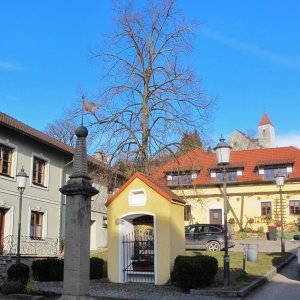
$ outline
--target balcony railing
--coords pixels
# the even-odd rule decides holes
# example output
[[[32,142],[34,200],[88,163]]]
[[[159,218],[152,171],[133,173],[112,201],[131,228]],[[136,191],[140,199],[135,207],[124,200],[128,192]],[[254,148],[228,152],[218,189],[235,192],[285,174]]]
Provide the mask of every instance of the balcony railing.
[[[20,236],[20,254],[24,256],[43,256],[47,257],[52,256],[57,256],[58,252],[58,239],[52,238],[38,239],[34,239],[28,236]],[[15,235],[9,235],[4,238],[0,248],[0,254],[5,255],[16,255],[17,251],[17,243],[18,237]]]

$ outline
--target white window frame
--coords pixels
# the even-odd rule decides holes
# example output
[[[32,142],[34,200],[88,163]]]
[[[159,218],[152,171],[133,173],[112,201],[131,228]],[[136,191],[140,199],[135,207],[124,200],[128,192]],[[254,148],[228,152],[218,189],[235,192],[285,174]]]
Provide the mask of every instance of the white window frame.
[[[34,212],[42,213],[43,214],[43,218],[42,223],[43,224],[42,231],[42,240],[47,238],[47,234],[48,228],[47,229],[48,219],[48,214],[47,210],[46,210],[39,206],[34,207],[30,207],[29,205],[28,223],[28,237],[30,237],[31,221],[31,213]]]
[[[31,163],[30,180],[30,186],[44,190],[46,189],[47,191],[49,188],[49,183],[50,163],[50,159],[46,157],[41,153],[40,154],[34,153],[32,153],[31,159]],[[37,158],[45,161],[46,162],[45,167],[45,182],[44,186],[40,186],[33,183],[33,168],[34,158]]]
[[[17,169],[17,159],[18,147],[14,144],[10,143],[9,140],[4,140],[0,139],[0,144],[1,144],[8,147],[13,149],[12,154],[12,158],[11,173],[11,177],[9,177],[1,175],[0,176],[3,179],[12,181],[16,181],[16,176],[17,172],[16,167]]]
[[[142,188],[143,189],[133,189],[129,191],[128,198],[128,205],[132,207],[137,206],[145,206],[147,202],[147,194],[146,190]]]
[[[271,211],[270,215],[272,218],[273,214],[273,202],[270,200],[262,200],[260,201],[259,214],[261,218],[266,217],[268,216],[266,215],[262,215],[262,203],[270,203],[271,205]]]
[[[290,216],[296,216],[299,214],[293,214],[291,213],[290,204],[291,201],[300,201],[299,197],[298,199],[289,199],[288,206],[288,212]]]

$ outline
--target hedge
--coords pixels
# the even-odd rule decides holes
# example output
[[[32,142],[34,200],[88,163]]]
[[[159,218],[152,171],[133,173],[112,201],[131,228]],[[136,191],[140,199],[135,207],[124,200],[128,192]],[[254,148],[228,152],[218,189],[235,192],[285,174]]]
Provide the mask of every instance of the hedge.
[[[64,259],[50,258],[46,258],[48,259],[43,259],[34,261],[31,266],[33,278],[38,281],[63,281],[64,263]],[[90,279],[97,279],[103,277],[103,270],[104,260],[100,258],[92,257],[90,260]]]
[[[30,268],[25,264],[21,263],[17,263],[10,266],[7,272],[7,275],[8,281],[16,281],[20,282],[25,285],[28,282],[30,274]]]
[[[193,288],[199,288],[209,286],[216,274],[218,270],[218,262],[216,258],[210,256],[204,255],[199,255],[197,256],[179,256],[175,259],[174,270],[173,278],[181,288],[185,291],[187,291]]]

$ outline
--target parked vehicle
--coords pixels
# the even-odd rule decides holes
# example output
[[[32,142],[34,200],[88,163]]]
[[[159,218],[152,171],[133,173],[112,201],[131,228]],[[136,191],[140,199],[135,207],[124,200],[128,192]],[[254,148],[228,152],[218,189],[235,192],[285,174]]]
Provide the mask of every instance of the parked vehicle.
[[[224,236],[225,233],[222,224],[193,224],[185,227],[185,241],[186,249],[205,249],[208,251],[219,251],[224,249],[224,245],[225,241]],[[235,245],[234,241],[231,240],[231,235],[228,231],[228,248],[234,247]]]

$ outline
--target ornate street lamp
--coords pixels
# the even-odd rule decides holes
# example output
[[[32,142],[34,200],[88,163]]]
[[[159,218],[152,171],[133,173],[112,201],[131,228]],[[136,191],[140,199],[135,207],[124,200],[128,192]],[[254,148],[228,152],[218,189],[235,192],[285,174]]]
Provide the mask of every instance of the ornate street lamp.
[[[227,167],[230,161],[230,152],[232,148],[232,147],[227,144],[222,136],[221,137],[218,144],[217,145],[214,149],[216,153],[218,165],[219,165],[223,173],[223,186],[224,208],[224,243],[225,241],[224,250],[224,287],[228,287],[230,280],[230,274],[229,270],[230,262],[228,252],[228,237],[227,214],[227,181],[226,179]]]
[[[19,264],[20,262],[20,240],[21,226],[21,222],[22,204],[22,196],[26,186],[26,182],[28,177],[24,170],[23,166],[21,170],[16,176],[17,180],[17,187],[19,191],[19,212],[18,227],[17,246],[16,263]]]
[[[284,232],[283,217],[283,205],[282,192],[282,188],[284,185],[285,181],[285,177],[280,170],[275,176],[276,184],[279,188],[280,194],[280,207],[281,225],[281,237],[280,235],[281,243],[281,253],[284,253],[285,251],[285,244],[283,236]]]

